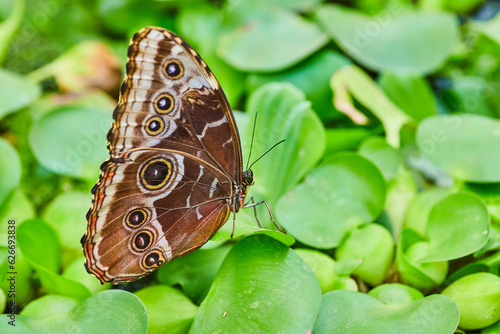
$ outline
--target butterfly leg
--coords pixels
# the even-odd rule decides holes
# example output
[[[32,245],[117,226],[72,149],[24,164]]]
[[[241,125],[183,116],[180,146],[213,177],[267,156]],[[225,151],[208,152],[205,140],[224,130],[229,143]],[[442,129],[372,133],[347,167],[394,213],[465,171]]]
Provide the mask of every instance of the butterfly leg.
[[[235,230],[235,219],[236,215],[235,215],[236,213],[234,209],[234,206],[233,208],[233,226],[231,235],[231,239],[233,238]]]
[[[252,204],[255,204],[255,202],[252,195],[250,195],[247,201],[244,203],[243,208],[248,207],[249,202],[252,202]],[[252,206],[254,211],[254,215],[260,229],[262,227],[258,218],[257,213],[256,206]]]
[[[285,234],[288,234],[280,228],[275,221],[273,217],[272,212],[269,205],[266,200],[264,200],[255,203],[253,200],[253,198],[251,198],[253,203],[252,204],[244,205],[243,208],[246,208],[253,207],[255,211],[255,208],[256,206],[261,204],[265,204],[268,210],[269,215],[271,220],[277,229],[281,232]],[[259,225],[260,227],[260,224]]]

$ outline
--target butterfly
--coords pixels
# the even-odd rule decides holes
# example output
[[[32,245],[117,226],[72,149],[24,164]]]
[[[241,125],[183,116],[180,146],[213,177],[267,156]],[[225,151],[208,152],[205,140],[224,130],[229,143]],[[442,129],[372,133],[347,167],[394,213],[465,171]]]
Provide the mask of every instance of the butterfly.
[[[185,255],[203,246],[228,219],[231,213],[236,213],[244,206],[249,187],[254,184],[254,176],[251,170],[243,171],[241,144],[237,126],[225,94],[209,68],[196,51],[177,35],[163,28],[147,27],[135,34],[129,45],[125,79],[121,89],[119,102],[113,114],[114,121],[107,137],[110,156],[102,165],[99,179],[92,190],[92,205],[87,214],[87,230],[81,241],[85,257],[85,268],[102,282],[118,283],[138,279],[177,257]]]

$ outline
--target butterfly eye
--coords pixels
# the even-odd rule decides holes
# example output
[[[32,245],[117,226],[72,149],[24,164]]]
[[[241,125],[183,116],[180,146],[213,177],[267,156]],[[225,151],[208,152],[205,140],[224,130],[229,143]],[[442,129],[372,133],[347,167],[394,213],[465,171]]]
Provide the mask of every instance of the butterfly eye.
[[[148,248],[151,244],[153,240],[153,236],[151,232],[147,230],[143,230],[137,234],[133,237],[132,246],[133,247],[135,251],[142,251]]]
[[[146,123],[146,131],[149,135],[154,136],[155,136],[159,134],[163,131],[164,127],[164,123],[162,119],[158,116],[154,116],[149,119]]]
[[[166,114],[172,111],[174,107],[174,100],[172,96],[169,94],[166,93],[162,94],[156,99],[154,104],[156,112],[160,114]]]
[[[165,186],[167,182],[170,178],[172,174],[172,164],[169,160],[162,158],[155,158],[146,162],[142,167],[140,171],[140,182],[146,189],[151,190],[157,190]]]
[[[184,71],[181,63],[177,60],[172,59],[172,60],[167,61],[164,68],[164,72],[168,79],[176,80],[182,77]]]
[[[127,226],[132,228],[136,228],[140,226],[145,222],[146,222],[148,218],[148,214],[145,210],[141,208],[142,209],[137,209],[130,211],[127,215],[125,219],[125,222]]]
[[[243,174],[243,181],[242,183],[246,185],[253,185],[255,182],[253,173],[250,169],[250,171],[245,171]]]

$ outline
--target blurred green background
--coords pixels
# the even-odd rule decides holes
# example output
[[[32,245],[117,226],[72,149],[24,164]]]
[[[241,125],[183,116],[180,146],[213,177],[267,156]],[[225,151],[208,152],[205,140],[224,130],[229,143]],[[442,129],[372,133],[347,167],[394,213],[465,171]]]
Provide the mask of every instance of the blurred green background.
[[[98,0],[10,0],[0,2],[0,305],[0,333],[10,332],[14,318],[17,330],[24,333],[100,332],[163,333],[306,333],[500,333],[500,2],[479,0],[369,0],[347,1],[295,0],[186,0],[182,1]],[[106,139],[125,69],[128,40],[144,26],[157,26],[173,30],[199,52],[221,84],[236,115],[246,160],[255,112],[259,111],[252,155],[256,157],[281,139],[287,140],[253,167],[257,180],[250,194],[268,201],[277,221],[289,234],[280,234],[269,221],[266,208],[258,208],[264,229],[257,228],[252,209],[238,213],[234,239],[230,239],[232,224],[223,227],[204,248],[161,267],[157,272],[137,282],[115,286],[103,285],[85,271],[80,240],[86,229],[85,215],[91,203],[90,190],[99,176],[99,165],[107,158]]]

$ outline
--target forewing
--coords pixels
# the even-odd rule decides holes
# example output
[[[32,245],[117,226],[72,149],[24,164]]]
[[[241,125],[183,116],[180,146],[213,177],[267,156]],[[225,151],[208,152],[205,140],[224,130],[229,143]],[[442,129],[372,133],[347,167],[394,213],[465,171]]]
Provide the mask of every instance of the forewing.
[[[241,149],[239,136],[232,112],[221,87],[208,67],[195,50],[175,34],[165,29],[149,27],[143,29],[133,37],[129,47],[126,78],[122,87],[119,104],[114,113],[115,122],[108,136],[111,157],[115,157],[128,150],[139,147],[167,148],[186,152],[211,163],[239,184],[241,173]]]

